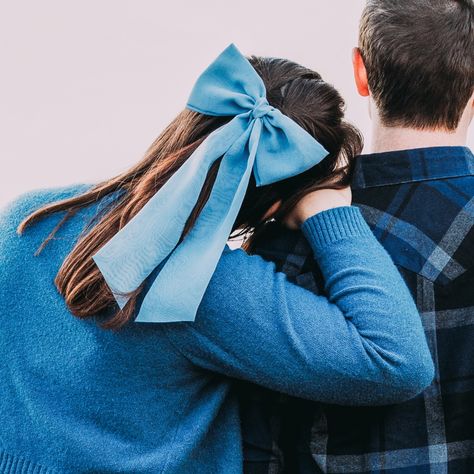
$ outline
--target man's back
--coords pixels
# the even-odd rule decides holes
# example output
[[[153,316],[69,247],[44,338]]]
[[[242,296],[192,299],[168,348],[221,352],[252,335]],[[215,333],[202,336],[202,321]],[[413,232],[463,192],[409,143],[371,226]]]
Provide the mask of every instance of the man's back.
[[[265,412],[254,409],[257,402],[244,391],[242,407],[247,472],[271,472],[392,473],[435,472],[474,473],[474,155],[465,147],[440,147],[366,155],[358,159],[353,185],[354,204],[359,207],[377,237],[392,256],[412,293],[419,309],[436,368],[436,376],[432,385],[415,399],[399,405],[357,408],[316,404],[293,399],[276,400]],[[317,291],[323,291],[319,272],[305,241],[298,232],[285,231],[276,226],[257,245],[256,253],[278,262],[281,269],[300,284]],[[255,413],[267,418],[267,422],[258,421]]]

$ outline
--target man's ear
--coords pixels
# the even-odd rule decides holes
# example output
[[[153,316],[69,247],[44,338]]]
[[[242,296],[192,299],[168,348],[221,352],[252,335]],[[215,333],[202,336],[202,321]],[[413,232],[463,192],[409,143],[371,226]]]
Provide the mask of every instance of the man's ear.
[[[353,49],[352,55],[352,59],[354,72],[354,77],[356,85],[358,91],[361,96],[366,97],[370,95],[367,76],[367,71],[360,51],[357,47]]]

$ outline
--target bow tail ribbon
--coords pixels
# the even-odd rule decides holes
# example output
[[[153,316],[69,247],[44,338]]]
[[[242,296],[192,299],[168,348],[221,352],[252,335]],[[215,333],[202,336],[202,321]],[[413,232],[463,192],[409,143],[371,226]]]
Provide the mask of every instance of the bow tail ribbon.
[[[101,248],[92,257],[102,274],[118,305],[122,310],[130,298],[127,294],[137,289],[152,272],[173,250],[177,245],[184,229],[187,220],[195,206],[210,168],[215,161],[223,156],[242,135],[248,127],[248,120],[236,115],[230,122],[211,133],[170,179],[165,184],[143,207],[140,211]],[[176,201],[180,206],[169,206]]]
[[[261,120],[255,120],[229,150],[222,159],[213,189],[206,204],[192,229],[179,247],[175,249],[157,276],[144,299],[136,320],[140,322],[152,322],[158,319],[163,322],[194,321],[198,308],[223,251],[244,199],[254,164],[262,127]]]

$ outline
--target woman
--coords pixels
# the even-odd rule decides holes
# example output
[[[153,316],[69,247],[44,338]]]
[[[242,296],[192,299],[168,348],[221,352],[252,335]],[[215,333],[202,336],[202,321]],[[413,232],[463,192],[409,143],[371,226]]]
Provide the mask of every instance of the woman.
[[[186,108],[153,144],[143,160],[124,174],[105,182],[30,193],[17,199],[3,214],[0,229],[1,376],[0,403],[0,472],[111,472],[234,473],[242,470],[238,409],[231,378],[239,378],[300,397],[346,404],[380,404],[408,399],[424,389],[433,378],[433,367],[417,311],[399,274],[355,207],[351,207],[347,186],[351,159],[361,148],[360,134],[343,120],[343,99],[316,73],[287,60],[266,58],[244,58],[234,46],[229,46],[199,78]],[[251,233],[272,217],[304,231],[327,282],[327,299],[293,285],[270,262],[224,246],[229,234]]]

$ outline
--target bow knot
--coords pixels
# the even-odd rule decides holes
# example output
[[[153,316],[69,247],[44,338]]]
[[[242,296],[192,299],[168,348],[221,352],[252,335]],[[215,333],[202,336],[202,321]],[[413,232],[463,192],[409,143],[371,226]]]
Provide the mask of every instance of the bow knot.
[[[252,110],[252,116],[255,120],[256,119],[260,118],[266,115],[270,112],[276,109],[270,105],[265,97],[261,97],[256,101],[255,105]]]
[[[144,296],[135,322],[162,322],[193,321],[201,301],[231,232],[243,201],[253,171],[257,186],[267,185],[302,173],[320,162],[329,154],[318,141],[283,113],[271,113],[275,110],[267,101],[264,83],[250,63],[232,44],[218,57],[197,80],[186,107],[202,114],[233,117],[228,123],[212,132],[177,171],[128,223],[107,242],[93,257],[121,309],[130,298],[126,294],[135,290],[146,281]],[[219,170],[209,198],[194,225],[181,243],[180,238],[190,215],[195,207],[212,164],[221,158]]]

